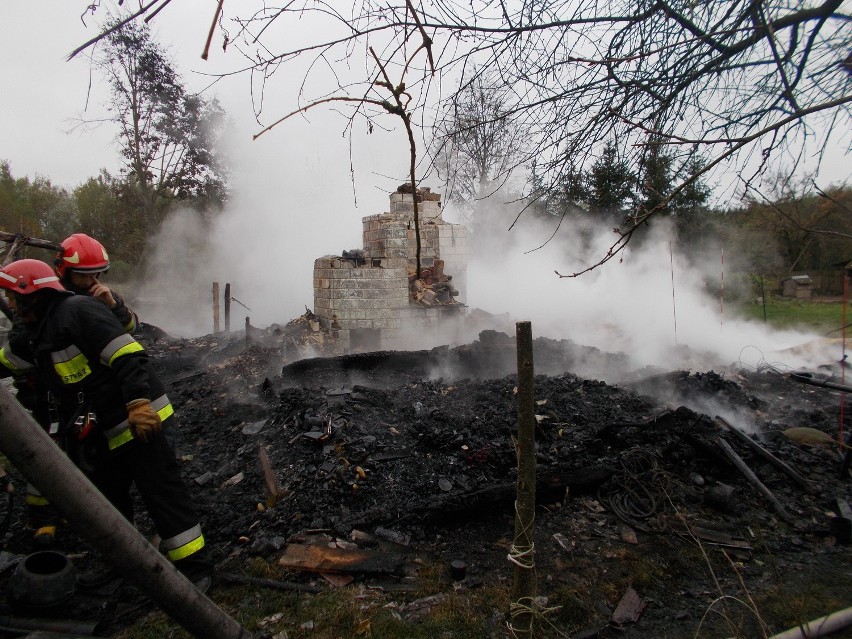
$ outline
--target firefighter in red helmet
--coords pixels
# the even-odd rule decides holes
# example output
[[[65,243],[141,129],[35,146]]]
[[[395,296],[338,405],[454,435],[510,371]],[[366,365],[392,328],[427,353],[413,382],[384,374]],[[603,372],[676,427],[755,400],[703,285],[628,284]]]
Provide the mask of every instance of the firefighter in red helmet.
[[[16,296],[9,291],[8,296],[9,307],[14,311],[14,324],[7,336],[7,342],[0,347],[0,377],[13,376],[17,400],[30,412],[35,420],[48,432],[58,445],[62,446],[58,431],[58,423],[52,417],[51,405],[47,391],[40,386],[31,358],[31,352],[25,328],[20,318],[29,313],[28,304],[33,298],[21,295],[20,300],[22,306],[18,309]],[[33,484],[28,482],[26,488],[26,526],[33,531],[33,543],[38,547],[49,547],[53,545],[60,517],[58,512]],[[19,267],[10,265],[10,273],[0,272],[0,279],[22,291],[44,289],[52,289],[61,294],[71,295],[61,285],[58,278],[45,263],[38,263],[30,272],[40,277],[18,279],[15,272]]]
[[[62,287],[58,276],[46,263],[27,258],[10,264],[0,270],[0,286],[13,301],[25,334],[20,351],[14,341],[5,357],[19,368],[33,368],[40,387],[51,392],[61,430],[71,444],[66,452],[110,501],[130,522],[134,521],[131,488],[134,483],[161,538],[160,547],[182,572],[202,590],[209,588],[213,564],[211,551],[205,544],[197,514],[173,452],[161,433],[164,425],[173,419],[173,408],[158,377],[151,368],[143,346],[128,333],[104,304],[86,295],[74,295]]]
[[[109,308],[129,333],[134,332],[138,324],[138,317],[126,305],[121,297],[100,281],[100,276],[110,268],[110,261],[106,249],[99,241],[83,233],[74,233],[61,243],[62,250],[57,254],[55,261],[55,269],[62,285],[74,294],[86,295],[99,299]]]
[[[134,333],[138,324],[138,317],[124,302],[122,298],[99,280],[100,276],[109,269],[110,263],[108,254],[100,242],[83,233],[75,233],[63,241],[54,261],[55,271],[60,285],[72,293],[94,297],[106,304],[128,333]],[[14,368],[14,351],[8,347],[0,351],[0,363],[4,364],[14,377],[19,400],[32,414],[38,423],[54,437],[61,446],[65,443],[57,436],[55,419],[51,416],[46,393],[37,389],[37,381],[32,373]],[[53,545],[60,519],[57,511],[35,486],[28,482],[26,489],[27,525],[34,531],[33,539],[35,546],[48,547]],[[173,428],[168,428],[166,434],[170,446],[175,449],[175,434]],[[12,338],[17,335],[17,329],[13,329]],[[18,343],[18,350],[26,347]],[[14,306],[14,300],[10,300],[10,306]],[[12,358],[5,358],[7,354]]]

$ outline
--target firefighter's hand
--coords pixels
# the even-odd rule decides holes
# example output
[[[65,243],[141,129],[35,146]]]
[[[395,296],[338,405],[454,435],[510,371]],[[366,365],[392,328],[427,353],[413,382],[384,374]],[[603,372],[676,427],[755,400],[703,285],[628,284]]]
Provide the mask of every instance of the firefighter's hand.
[[[148,441],[160,432],[162,428],[162,422],[159,416],[152,406],[150,400],[144,399],[139,399],[131,401],[127,404],[128,416],[128,421],[130,425],[131,431],[134,437],[144,442]]]
[[[107,307],[111,309],[115,307],[117,303],[112,294],[110,289],[105,285],[99,282],[95,282],[89,289],[89,294],[93,297],[100,300],[107,305]]]

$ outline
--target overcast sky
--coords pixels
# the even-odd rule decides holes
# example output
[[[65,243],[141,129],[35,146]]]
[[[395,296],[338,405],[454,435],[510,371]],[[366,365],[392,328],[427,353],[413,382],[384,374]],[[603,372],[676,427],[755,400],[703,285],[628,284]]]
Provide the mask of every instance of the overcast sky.
[[[216,84],[214,93],[230,116],[227,153],[231,169],[232,206],[199,257],[184,250],[197,233],[191,216],[185,216],[156,242],[163,278],[156,294],[176,307],[204,306],[211,281],[233,282],[235,298],[248,305],[254,324],[286,323],[312,305],[312,270],[314,258],[362,247],[361,218],[387,210],[388,194],[405,180],[408,159],[405,132],[400,128],[367,136],[360,127],[350,154],[342,116],[318,112],[306,120],[292,120],[253,142],[250,137],[262,127],[254,120],[247,76],[236,76]],[[582,280],[556,280],[552,271],[573,272],[579,264],[566,262],[571,252],[555,247],[552,252],[524,253],[542,242],[542,236],[523,237],[496,262],[472,264],[466,301],[488,311],[534,321],[534,333],[578,339],[590,345],[647,350],[646,357],[654,359],[653,345],[694,343],[735,358],[745,346],[768,349],[797,343],[801,335],[768,336],[759,328],[749,327],[743,333],[719,313],[720,302],[678,289],[679,335],[674,327],[672,268],[678,267],[680,281],[692,289],[700,288],[699,275],[671,257],[666,237],[661,236],[652,257],[626,252],[626,259]],[[118,163],[112,128],[79,127],[80,120],[102,117],[105,92],[99,77],[91,76],[85,56],[66,63],[66,55],[96,33],[97,21],[89,17],[87,27],[79,20],[85,1],[5,1],[0,26],[0,62],[4,87],[0,94],[0,158],[9,161],[14,177],[44,175],[57,185],[73,188],[105,167],[115,173]],[[208,83],[199,73],[217,73],[240,65],[235,55],[222,53],[217,36],[208,62],[200,60],[215,2],[176,0],[151,23],[161,42],[167,46],[188,86],[196,91]],[[849,179],[848,149],[834,148],[819,178],[822,185]],[[292,109],[272,86],[268,89],[264,125]],[[175,304],[174,281],[190,282],[196,292]],[[602,251],[613,240],[608,228],[599,241]],[[301,79],[278,76],[275,81],[291,86]],[[188,330],[208,333],[204,320]],[[636,308],[652,313],[637,322]],[[606,327],[606,335],[596,335],[593,329]]]
[[[74,187],[104,167],[114,171],[119,165],[113,138],[114,130],[107,124],[100,127],[79,126],[82,119],[95,120],[103,115],[106,94],[101,78],[91,72],[84,53],[68,63],[65,59],[72,50],[96,34],[98,21],[105,15],[104,10],[86,18],[86,24],[79,18],[86,3],[77,1],[47,2],[37,0],[4,4],[0,32],[0,50],[4,91],[0,92],[0,112],[4,121],[0,135],[0,157],[9,161],[16,176],[42,174],[61,186]],[[338,118],[335,125],[311,126],[296,121],[252,143],[251,136],[262,128],[253,117],[248,74],[221,81],[204,95],[218,97],[232,119],[231,143],[269,161],[267,176],[280,181],[283,160],[294,165],[304,164],[333,171],[342,166],[348,174],[348,148],[342,137],[344,122]],[[151,24],[159,42],[166,47],[176,63],[176,67],[191,90],[200,90],[210,83],[203,75],[234,69],[242,63],[236,52],[222,53],[220,36],[215,40],[208,61],[200,60],[215,3],[182,0],[171,3]],[[297,80],[279,74],[267,90],[268,107],[262,124],[268,124],[292,105],[278,103],[276,89]],[[360,173],[366,179],[374,171],[382,171],[389,163],[378,156]],[[322,118],[318,110],[310,120],[331,123],[333,118]],[[198,10],[200,3],[211,7],[210,12]],[[234,166],[238,174],[243,167]]]
[[[408,164],[407,139],[403,129],[366,135],[366,125],[357,128],[353,149],[343,136],[346,123],[339,115],[318,109],[305,119],[295,119],[252,142],[252,135],[291,109],[279,95],[299,81],[279,74],[267,89],[262,125],[254,118],[248,74],[221,81],[204,95],[219,98],[230,119],[224,153],[231,170],[232,204],[214,245],[219,254],[194,261],[204,264],[204,281],[233,282],[238,300],[250,282],[276,276],[275,289],[255,300],[243,300],[260,315],[257,321],[282,323],[303,313],[306,305],[312,307],[312,270],[314,258],[362,247],[361,218],[388,210],[388,194],[404,181]],[[66,56],[97,33],[97,21],[88,15],[86,26],[79,18],[86,3],[69,0],[61,2],[6,2],[0,22],[0,59],[4,88],[0,93],[0,158],[9,162],[14,177],[43,175],[59,186],[73,188],[104,168],[117,173],[119,162],[112,125],[81,126],[82,121],[103,118],[106,90],[100,77],[92,73],[85,55],[68,62]],[[151,24],[159,42],[166,46],[190,90],[201,90],[211,83],[204,75],[230,70],[241,64],[240,56],[221,51],[221,36],[216,39],[207,62],[200,60],[216,3],[204,2],[209,11],[199,11],[201,2],[174,1]],[[170,246],[173,255],[183,248]]]

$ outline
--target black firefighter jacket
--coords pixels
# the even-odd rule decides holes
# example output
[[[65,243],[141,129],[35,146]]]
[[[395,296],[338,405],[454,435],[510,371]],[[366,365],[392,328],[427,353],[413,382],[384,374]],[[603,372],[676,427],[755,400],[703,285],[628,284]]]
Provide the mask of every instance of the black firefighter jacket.
[[[58,408],[60,422],[66,426],[79,416],[94,412],[97,430],[103,433],[109,450],[116,452],[134,440],[127,419],[126,403],[137,399],[149,399],[164,423],[174,412],[159,380],[151,369],[144,349],[125,329],[110,310],[99,300],[87,296],[73,295],[53,300],[38,324],[26,326],[27,348],[15,349],[15,341],[7,345],[5,355],[22,372],[34,364],[40,383],[52,393]],[[16,349],[29,351],[22,357],[17,356]]]

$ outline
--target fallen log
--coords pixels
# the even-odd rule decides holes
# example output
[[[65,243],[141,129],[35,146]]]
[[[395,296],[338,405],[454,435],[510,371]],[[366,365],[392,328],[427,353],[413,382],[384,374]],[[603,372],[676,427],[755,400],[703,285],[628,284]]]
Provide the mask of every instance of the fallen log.
[[[840,391],[852,393],[852,386],[844,385],[826,381],[814,379],[810,374],[800,373],[790,373],[790,379],[811,385]]]
[[[512,512],[516,494],[516,483],[506,483],[480,488],[472,491],[442,493],[429,498],[422,504],[408,509],[404,515],[398,517],[384,508],[376,508],[365,511],[337,524],[334,531],[345,535],[353,528],[365,529],[380,524],[403,520],[414,520],[432,524],[458,523],[494,512]],[[604,466],[593,466],[581,469],[565,464],[537,469],[536,478],[537,487],[536,500],[538,504],[551,504],[563,501],[567,495],[594,494],[597,488],[613,476],[614,469]]]
[[[252,577],[231,573],[220,573],[216,572],[216,579],[228,583],[253,586],[277,590],[317,593],[324,592],[323,588],[306,584],[263,578]]]
[[[63,250],[62,246],[43,239],[32,237],[19,235],[6,232],[0,231],[0,241],[8,243],[17,243],[58,252]]]
[[[723,438],[718,437],[717,442],[722,451],[748,481],[762,494],[771,502],[777,514],[787,523],[793,523],[793,518],[785,509],[775,496],[757,477],[727,442]]]
[[[814,494],[818,491],[813,484],[802,476],[786,463],[778,458],[737,428],[720,416],[714,416],[714,421],[722,426],[729,432],[736,436],[738,440],[781,471],[810,493]]]

